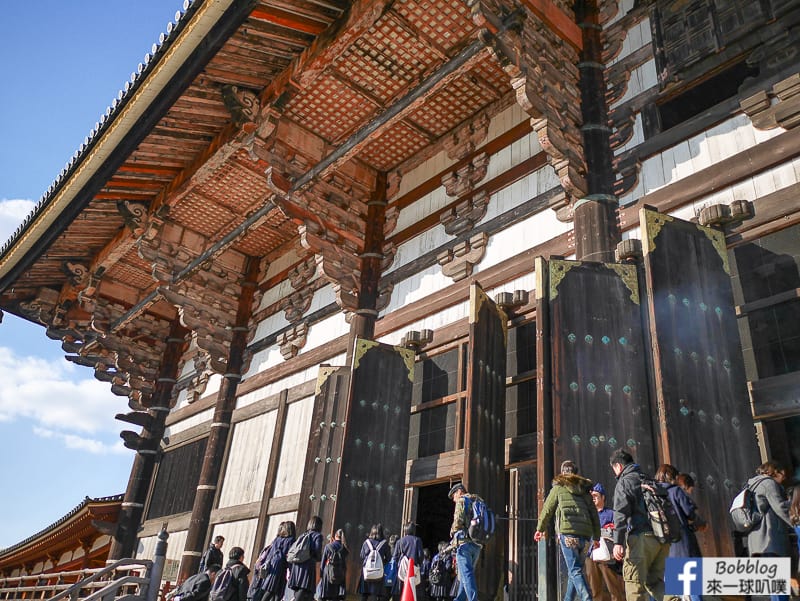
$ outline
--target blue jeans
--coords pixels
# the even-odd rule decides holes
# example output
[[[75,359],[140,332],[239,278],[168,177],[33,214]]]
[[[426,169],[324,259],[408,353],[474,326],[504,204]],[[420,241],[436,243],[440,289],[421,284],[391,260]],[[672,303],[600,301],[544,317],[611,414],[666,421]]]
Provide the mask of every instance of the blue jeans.
[[[568,547],[565,543],[566,536],[560,533],[559,538],[560,548],[566,564],[568,580],[564,598],[565,601],[571,601],[576,592],[580,601],[591,601],[592,599],[583,571],[584,563],[590,539],[586,537],[579,537],[569,536],[569,538],[576,539],[580,542],[577,547]]]
[[[472,542],[467,542],[458,546],[456,552],[455,557],[458,574],[459,584],[458,592],[453,601],[477,601],[478,597],[477,587],[474,567],[478,559],[480,552],[480,546]]]

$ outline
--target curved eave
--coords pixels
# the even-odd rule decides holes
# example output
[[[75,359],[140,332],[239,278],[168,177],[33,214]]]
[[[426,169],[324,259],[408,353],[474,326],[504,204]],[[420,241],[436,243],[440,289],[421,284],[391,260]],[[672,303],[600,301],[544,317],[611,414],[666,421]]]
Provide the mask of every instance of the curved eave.
[[[230,35],[247,18],[256,0],[241,2],[234,0],[199,0],[192,4],[172,36],[165,41],[140,78],[136,80],[110,118],[87,143],[23,225],[5,245],[0,256],[0,293],[10,286],[50,245],[68,226],[122,163],[131,150],[138,145]]]
[[[6,549],[0,550],[0,570],[48,560],[53,555],[60,555],[67,550],[80,548],[84,537],[96,538],[103,535],[91,524],[93,520],[116,522],[122,503],[123,495],[93,499],[88,497],[63,517],[41,531]]]

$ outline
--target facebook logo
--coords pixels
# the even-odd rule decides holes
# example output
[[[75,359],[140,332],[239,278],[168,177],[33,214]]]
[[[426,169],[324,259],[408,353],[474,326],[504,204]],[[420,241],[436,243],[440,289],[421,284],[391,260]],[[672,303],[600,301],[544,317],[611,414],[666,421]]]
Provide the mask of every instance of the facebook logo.
[[[702,568],[703,563],[702,558],[667,558],[666,562],[665,579],[665,593],[671,595],[701,595],[703,587]]]

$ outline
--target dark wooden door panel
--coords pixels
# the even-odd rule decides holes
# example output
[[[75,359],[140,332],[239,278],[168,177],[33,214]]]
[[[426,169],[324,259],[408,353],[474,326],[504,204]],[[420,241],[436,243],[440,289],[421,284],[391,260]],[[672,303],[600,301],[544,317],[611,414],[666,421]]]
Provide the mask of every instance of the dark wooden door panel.
[[[644,470],[653,472],[654,464],[654,448],[646,366],[647,350],[643,334],[637,271],[634,265],[588,263],[553,259],[549,264],[549,307],[552,354],[552,384],[555,451],[554,464],[556,471],[561,461],[568,459],[576,461],[582,474],[605,485],[610,499],[615,481],[607,460],[614,449],[622,447],[631,452]]]
[[[733,300],[724,235],[720,232],[643,208],[640,216],[646,277],[649,290],[648,307],[654,345],[654,382],[662,436],[661,453],[664,461],[696,476],[695,498],[702,512],[709,518],[710,528],[699,538],[705,555],[727,555],[733,552],[729,519],[725,510],[742,482],[752,473],[759,460]]]
[[[470,332],[468,356],[465,434],[464,484],[470,492],[480,495],[498,515],[505,515],[506,497],[505,474],[505,396],[507,325],[507,315],[484,292],[478,284],[473,284],[470,293]],[[505,522],[500,521],[495,537],[482,550],[477,571],[480,600],[495,599],[502,585],[505,568]]]

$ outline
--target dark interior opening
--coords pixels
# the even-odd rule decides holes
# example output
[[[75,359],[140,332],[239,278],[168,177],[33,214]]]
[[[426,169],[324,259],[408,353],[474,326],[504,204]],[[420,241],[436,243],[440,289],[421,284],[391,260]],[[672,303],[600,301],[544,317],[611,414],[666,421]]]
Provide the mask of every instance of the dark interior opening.
[[[659,130],[664,131],[682,123],[721,102],[737,94],[739,88],[747,77],[757,75],[758,69],[748,66],[745,61],[741,61],[698,85],[682,93],[678,96],[658,106],[661,126]]]
[[[447,495],[451,485],[447,482],[420,487],[418,493],[418,501],[416,514],[417,534],[423,541],[423,546],[429,549],[432,557],[437,551],[439,541],[449,541],[450,527],[452,523],[454,505]]]

